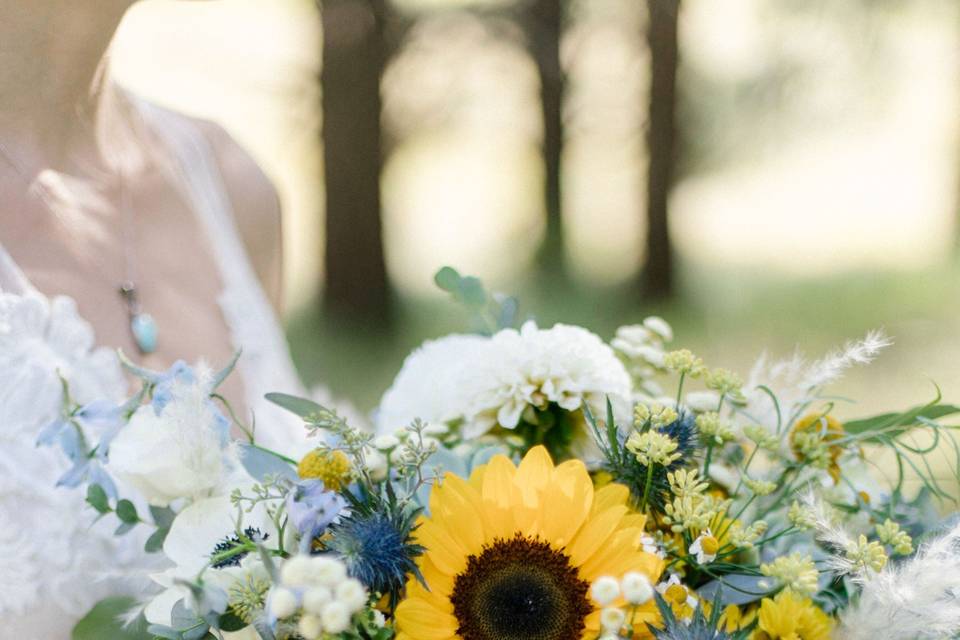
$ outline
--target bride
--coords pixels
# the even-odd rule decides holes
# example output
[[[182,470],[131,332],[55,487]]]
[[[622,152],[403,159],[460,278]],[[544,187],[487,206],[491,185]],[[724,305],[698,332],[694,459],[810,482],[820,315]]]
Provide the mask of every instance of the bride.
[[[300,391],[271,303],[278,301],[280,222],[276,193],[252,160],[219,128],[156,107],[112,85],[104,57],[115,29],[132,1],[0,0],[0,243],[0,618],[3,638],[55,640],[68,638],[72,627],[100,598],[134,589],[122,578],[137,574],[135,538],[115,538],[111,527],[91,526],[81,491],[54,487],[68,465],[54,450],[36,448],[37,433],[59,413],[62,375],[79,403],[103,396],[120,400],[130,391],[115,354],[117,347],[146,367],[163,369],[179,358],[222,364],[242,345],[243,356],[226,394],[235,409],[256,413],[260,442],[291,455],[303,450],[301,426],[261,399],[265,390]]]

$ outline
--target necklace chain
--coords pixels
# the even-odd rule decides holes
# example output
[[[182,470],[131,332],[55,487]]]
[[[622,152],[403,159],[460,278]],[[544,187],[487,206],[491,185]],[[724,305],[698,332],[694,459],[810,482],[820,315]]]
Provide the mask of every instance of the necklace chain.
[[[148,313],[143,313],[136,281],[135,263],[132,239],[136,233],[129,191],[126,186],[122,172],[118,171],[116,175],[117,191],[117,206],[120,212],[123,226],[122,233],[122,248],[124,263],[124,276],[118,288],[118,292],[121,296],[126,307],[134,340],[142,353],[150,353],[156,350],[157,329],[154,319]],[[29,171],[17,162],[4,144],[0,141],[0,154],[28,186],[28,192],[33,189],[36,178],[31,176]],[[40,190],[37,195],[46,209],[52,212],[53,208],[46,193]]]

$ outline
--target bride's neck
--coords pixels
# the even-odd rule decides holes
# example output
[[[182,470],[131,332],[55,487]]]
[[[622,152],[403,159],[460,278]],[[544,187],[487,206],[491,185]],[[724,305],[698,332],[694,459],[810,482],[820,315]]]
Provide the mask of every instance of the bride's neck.
[[[0,105],[0,140],[21,150],[22,162],[50,166],[61,165],[77,154],[87,155],[95,149],[94,124],[100,101],[96,85],[101,62],[115,31],[132,0],[103,0],[96,2],[85,0],[0,0]]]

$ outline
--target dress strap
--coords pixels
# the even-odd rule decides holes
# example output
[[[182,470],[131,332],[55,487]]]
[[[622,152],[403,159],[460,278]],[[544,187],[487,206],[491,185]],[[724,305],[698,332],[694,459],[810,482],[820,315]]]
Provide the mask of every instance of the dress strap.
[[[250,262],[235,222],[230,198],[210,143],[194,123],[131,95],[131,101],[139,110],[146,123],[162,141],[173,161],[166,166],[175,182],[184,192],[206,231],[225,286],[219,301],[232,336],[233,345],[244,352],[239,367],[247,393],[248,407],[256,412],[258,422],[272,426],[257,433],[263,444],[291,452],[303,442],[305,433],[299,421],[289,421],[290,415],[265,401],[262,394],[270,390],[292,393],[304,393],[291,359],[285,336]]]

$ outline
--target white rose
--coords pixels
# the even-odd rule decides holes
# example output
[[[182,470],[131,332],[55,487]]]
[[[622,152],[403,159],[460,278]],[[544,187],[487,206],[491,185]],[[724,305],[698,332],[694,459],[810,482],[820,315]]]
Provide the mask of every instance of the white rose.
[[[151,505],[166,506],[178,498],[197,498],[206,496],[221,483],[228,468],[225,462],[225,446],[223,432],[212,407],[205,387],[197,384],[175,386],[172,398],[158,416],[153,406],[141,406],[113,442],[109,453],[110,469],[140,492]]]

